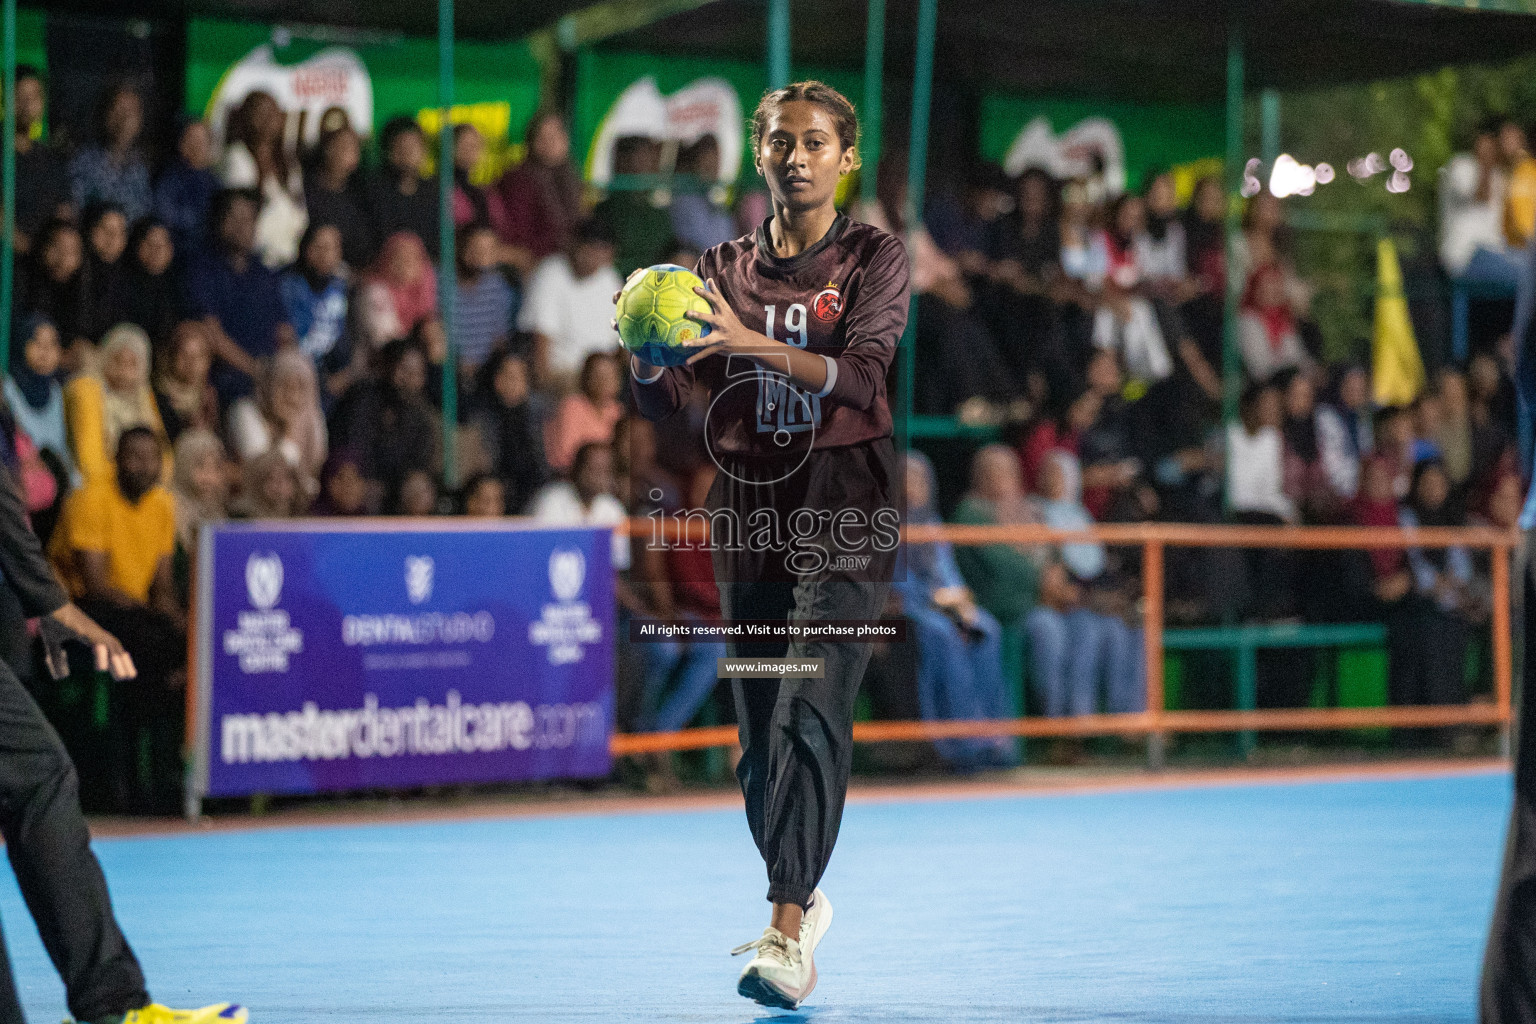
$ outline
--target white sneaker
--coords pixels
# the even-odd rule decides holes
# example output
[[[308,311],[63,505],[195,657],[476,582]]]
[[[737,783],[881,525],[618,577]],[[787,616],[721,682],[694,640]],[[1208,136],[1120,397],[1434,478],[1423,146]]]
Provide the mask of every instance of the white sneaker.
[[[799,941],[787,937],[769,925],[760,939],[737,947],[731,951],[734,956],[754,950],[755,954],[738,979],[738,994],[764,1005],[792,1010],[797,1008],[815,985],[814,967],[809,958],[802,958]]]
[[[833,907],[825,893],[817,887],[813,894],[811,904],[804,912],[798,940],[802,958],[809,966],[809,982],[801,997],[802,1002],[815,987],[818,977],[814,962],[814,952],[831,923],[833,915]]]

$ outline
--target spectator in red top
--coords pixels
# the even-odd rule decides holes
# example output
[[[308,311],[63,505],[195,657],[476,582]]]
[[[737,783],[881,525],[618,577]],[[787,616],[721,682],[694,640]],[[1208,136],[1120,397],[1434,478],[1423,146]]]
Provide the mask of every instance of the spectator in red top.
[[[1100,392],[1079,382],[1074,392],[1058,406],[1058,415],[1054,418],[1042,419],[1026,437],[1018,452],[1024,485],[1027,491],[1035,492],[1041,468],[1048,454],[1054,449],[1062,449],[1076,456],[1079,452],[1082,433],[1097,421],[1104,400]]]
[[[542,259],[567,249],[574,228],[581,216],[581,181],[570,159],[570,139],[559,114],[550,110],[535,114],[526,132],[527,156],[523,163],[509,171],[497,187],[505,206],[506,218],[503,239],[508,245],[507,261],[525,275]]]
[[[477,223],[487,224],[494,228],[499,236],[504,236],[508,229],[505,204],[499,191],[472,183],[471,176],[485,154],[485,139],[475,126],[465,123],[454,127],[454,167],[453,218],[456,227],[461,229],[470,224]]]
[[[570,467],[575,454],[584,444],[595,441],[608,443],[613,440],[614,428],[623,413],[623,406],[619,400],[622,384],[618,368],[613,357],[606,353],[590,353],[582,366],[579,391],[565,397],[559,405],[545,432],[547,463],[557,471],[563,472]]]

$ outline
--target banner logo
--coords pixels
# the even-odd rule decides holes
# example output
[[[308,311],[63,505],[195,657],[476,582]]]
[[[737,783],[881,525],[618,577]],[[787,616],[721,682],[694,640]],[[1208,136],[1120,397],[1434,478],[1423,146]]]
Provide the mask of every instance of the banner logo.
[[[700,77],[670,95],[662,94],[654,77],[647,75],[629,85],[609,107],[591,144],[586,164],[586,178],[598,186],[606,186],[612,178],[614,147],[620,138],[641,136],[662,144],[691,145],[712,134],[719,145],[719,183],[736,182],[744,156],[744,117],[736,90],[727,80],[717,77]]]
[[[279,601],[284,580],[283,564],[277,553],[269,552],[263,556],[253,552],[247,559],[245,575],[247,593],[254,610],[238,612],[237,627],[223,633],[224,653],[238,657],[242,673],[253,674],[288,671],[290,656],[303,651],[303,633],[292,626],[287,612],[275,607]]]
[[[434,560],[429,556],[407,556],[405,560],[405,580],[408,598],[412,604],[420,604],[430,599],[432,593],[434,578]]]
[[[283,566],[280,558],[273,552],[264,557],[253,553],[248,558],[245,572],[248,595],[251,603],[255,608],[265,611],[272,609],[277,603],[280,597],[283,580]]]
[[[581,592],[585,574],[585,557],[579,549],[555,549],[550,555],[548,569],[551,591],[557,603],[542,605],[540,619],[529,624],[529,640],[535,645],[548,647],[548,661],[552,666],[580,662],[585,657],[585,645],[597,643],[602,637],[602,623],[593,618],[589,603],[577,599]]]

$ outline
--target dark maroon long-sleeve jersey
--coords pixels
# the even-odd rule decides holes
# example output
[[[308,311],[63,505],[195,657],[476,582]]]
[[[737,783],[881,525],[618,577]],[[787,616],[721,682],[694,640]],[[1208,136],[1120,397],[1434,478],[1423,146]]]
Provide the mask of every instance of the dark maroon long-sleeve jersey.
[[[686,404],[694,386],[705,386],[712,396],[705,437],[712,451],[721,454],[775,456],[858,443],[891,435],[892,423],[885,380],[907,320],[909,301],[909,263],[903,242],[891,234],[839,215],[823,239],[795,257],[775,257],[765,222],[753,234],[709,249],[699,260],[698,275],[713,281],[745,327],[822,356],[827,362],[827,382],[820,392],[807,392],[790,382],[785,369],[775,370],[744,357],[716,354],[689,366],[664,368],[643,382],[631,372],[631,386],[641,414],[660,421]]]

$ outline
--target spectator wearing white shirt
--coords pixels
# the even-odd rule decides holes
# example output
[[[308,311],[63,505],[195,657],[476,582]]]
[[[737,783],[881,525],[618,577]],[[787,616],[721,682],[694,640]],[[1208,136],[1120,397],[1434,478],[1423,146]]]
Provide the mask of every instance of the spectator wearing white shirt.
[[[616,495],[612,446],[598,442],[591,442],[579,448],[572,464],[569,479],[552,482],[540,490],[531,503],[530,514],[541,524],[568,526],[617,526],[626,519],[626,511]],[[615,529],[612,537],[611,556],[614,569],[625,570],[630,567],[630,543],[627,535]]]
[[[1495,126],[1490,124],[1480,129],[1471,151],[1455,154],[1439,171],[1440,229],[1439,257],[1448,275],[1483,281],[1514,281],[1517,265],[1506,244],[1503,226],[1507,176],[1501,164]]]
[[[582,366],[590,353],[617,349],[620,341],[613,327],[613,296],[624,285],[613,265],[615,247],[612,232],[598,221],[588,220],[577,226],[569,253],[554,254],[542,261],[529,278],[518,326],[533,335],[533,357],[536,381],[540,390],[562,393],[574,390]]]
[[[277,271],[296,261],[299,241],[309,221],[304,199],[302,173],[298,164],[285,150],[285,113],[271,94],[258,89],[247,96],[231,117],[231,138],[217,172],[225,188],[248,188],[258,192],[262,201],[256,224],[255,248],[265,266]]]
[[[1293,503],[1284,490],[1283,438],[1280,429],[1283,418],[1283,409],[1279,392],[1275,387],[1263,383],[1250,386],[1242,397],[1240,421],[1228,424],[1226,438],[1226,461],[1229,504],[1238,517],[1249,522],[1274,524],[1294,521],[1296,513]]]

